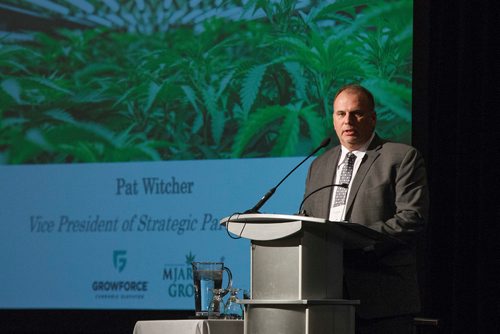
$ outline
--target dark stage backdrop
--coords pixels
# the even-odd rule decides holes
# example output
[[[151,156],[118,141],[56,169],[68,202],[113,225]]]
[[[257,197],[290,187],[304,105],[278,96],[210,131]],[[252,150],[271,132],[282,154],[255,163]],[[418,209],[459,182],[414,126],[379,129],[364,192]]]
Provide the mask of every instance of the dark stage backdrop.
[[[498,239],[500,218],[497,192],[499,137],[497,109],[499,104],[498,73],[499,46],[497,37],[499,13],[494,1],[416,1],[415,8],[413,142],[423,153],[427,163],[431,193],[431,221],[421,247],[421,277],[424,301],[424,315],[437,317],[443,322],[442,333],[499,333],[499,285],[500,252]],[[32,311],[20,312],[3,310],[0,328],[3,332],[29,332],[33,328],[39,328],[34,332],[59,332],[130,333],[135,320],[184,316],[178,312],[118,311],[97,312],[67,311]]]
[[[500,206],[498,202],[499,123],[498,110],[500,92],[499,87],[499,70],[498,7],[494,1],[482,1],[476,2],[460,1],[415,1],[415,20],[414,133],[414,144],[423,151],[427,163],[431,195],[431,219],[425,239],[422,244],[421,263],[421,278],[423,287],[425,314],[439,318],[442,322],[441,333],[499,333],[500,297],[500,244],[499,240]]]

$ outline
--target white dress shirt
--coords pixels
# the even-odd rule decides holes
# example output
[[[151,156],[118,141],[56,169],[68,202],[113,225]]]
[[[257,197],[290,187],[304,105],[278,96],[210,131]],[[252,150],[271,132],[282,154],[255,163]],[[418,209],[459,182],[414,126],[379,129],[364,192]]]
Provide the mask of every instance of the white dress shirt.
[[[374,137],[374,132],[370,139],[361,147],[357,150],[351,152],[356,156],[354,164],[353,171],[351,179],[349,183],[349,187],[346,195],[348,200],[352,183],[358,170],[362,160],[370,144]],[[336,193],[339,187],[334,187],[332,194],[331,205],[329,217],[329,221],[341,221],[345,219],[345,215],[347,200],[344,205],[340,205],[335,207],[333,205]],[[341,148],[341,154],[337,168],[334,184],[338,184],[340,181],[341,170],[346,162],[346,156],[350,151],[342,145]]]

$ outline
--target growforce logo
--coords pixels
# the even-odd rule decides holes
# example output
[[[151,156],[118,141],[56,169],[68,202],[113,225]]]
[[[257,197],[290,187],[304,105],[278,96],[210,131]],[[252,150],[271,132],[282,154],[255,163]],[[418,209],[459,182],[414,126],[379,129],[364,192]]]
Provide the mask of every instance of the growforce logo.
[[[134,278],[117,280],[113,279],[101,279],[92,281],[91,287],[96,299],[107,300],[121,300],[121,301],[134,299],[141,300],[145,298],[145,295],[148,291],[148,281]],[[112,253],[112,260],[113,266],[119,273],[123,272],[127,264],[127,250],[114,250]]]
[[[115,269],[119,272],[122,272],[124,269],[127,263],[127,259],[126,257],[127,251],[125,250],[115,250],[113,253],[113,265]]]

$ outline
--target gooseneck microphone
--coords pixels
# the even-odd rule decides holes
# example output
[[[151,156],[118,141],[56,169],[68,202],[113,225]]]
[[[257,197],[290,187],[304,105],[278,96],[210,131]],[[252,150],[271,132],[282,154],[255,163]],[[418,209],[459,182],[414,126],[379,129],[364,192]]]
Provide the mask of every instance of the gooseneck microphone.
[[[325,147],[329,144],[331,139],[329,137],[324,139],[318,147],[305,158],[288,173],[277,185],[269,190],[259,201],[255,206],[248,210],[244,212],[245,214],[252,213],[258,213],[260,208],[264,205],[275,192],[280,185],[299,167],[307,160],[321,149]]]
[[[299,208],[298,214],[301,215],[307,215],[306,213],[301,210],[303,210],[303,206],[307,199],[314,194],[324,189],[334,187],[338,187],[347,188],[350,186],[346,183],[341,183],[343,184],[329,184],[318,188],[312,191],[307,195],[304,198],[301,202]]]

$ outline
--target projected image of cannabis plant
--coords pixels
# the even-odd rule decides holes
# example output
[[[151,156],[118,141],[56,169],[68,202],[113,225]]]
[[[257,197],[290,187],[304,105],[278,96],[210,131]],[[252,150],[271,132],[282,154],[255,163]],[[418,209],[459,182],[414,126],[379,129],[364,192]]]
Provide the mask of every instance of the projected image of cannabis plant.
[[[266,14],[252,19],[230,19],[213,16],[200,23],[198,30],[188,25],[178,25],[165,31],[133,32],[101,27],[58,30],[34,33],[25,41],[0,40],[0,162],[6,164],[134,161],[294,156],[305,155],[326,136],[331,135],[331,105],[334,92],[343,84],[356,81],[371,89],[377,101],[378,124],[377,131],[382,137],[409,143],[411,136],[412,37],[412,1],[321,1],[299,9],[294,1],[255,1],[247,1],[246,12]]]

